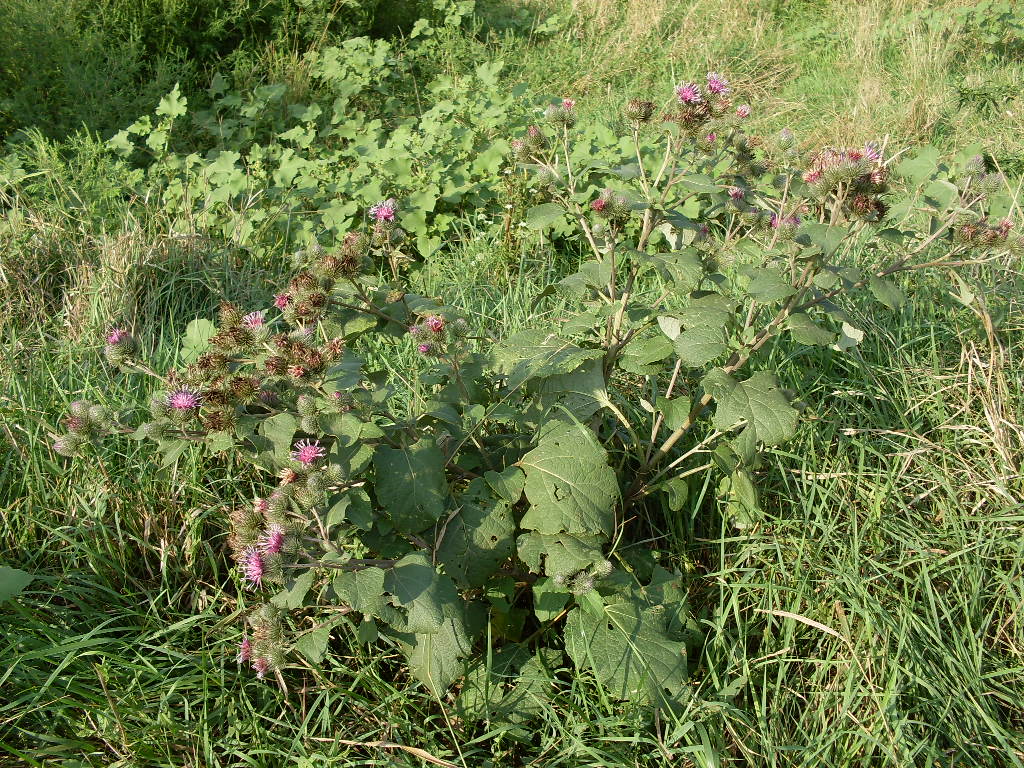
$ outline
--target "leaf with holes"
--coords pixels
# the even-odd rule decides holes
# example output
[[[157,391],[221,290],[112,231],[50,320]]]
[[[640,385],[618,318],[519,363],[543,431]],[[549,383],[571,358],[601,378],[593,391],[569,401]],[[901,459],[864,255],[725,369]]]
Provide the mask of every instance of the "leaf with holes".
[[[602,605],[599,613],[578,607],[569,613],[565,631],[567,652],[577,668],[589,668],[611,695],[620,700],[641,700],[656,705],[676,700],[684,694],[688,677],[686,645],[670,638],[666,630],[664,612],[659,608],[649,608],[634,600],[619,600],[614,595],[610,604]]]
[[[521,528],[542,533],[597,533],[612,534],[613,508],[618,496],[618,487],[614,471],[608,465],[607,453],[590,430],[581,425],[570,424],[553,428],[544,435],[537,446],[523,457],[520,464],[526,474],[525,492],[531,506],[522,519]]]
[[[715,368],[706,375],[702,383],[705,389],[716,401],[714,424],[717,429],[728,430],[741,423],[753,428],[758,439],[769,445],[779,444],[795,435],[798,412],[790,404],[774,376],[764,371],[758,372],[743,382],[737,380],[720,368]]]

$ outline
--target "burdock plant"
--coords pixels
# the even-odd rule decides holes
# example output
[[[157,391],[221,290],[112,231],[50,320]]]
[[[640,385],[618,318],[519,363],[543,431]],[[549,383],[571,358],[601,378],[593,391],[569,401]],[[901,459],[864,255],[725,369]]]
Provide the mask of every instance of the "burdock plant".
[[[882,146],[805,148],[791,132],[769,139],[748,134],[749,105],[733,107],[727,78],[713,71],[701,82],[682,82],[661,104],[643,97],[626,100],[620,134],[582,124],[572,98],[548,106],[545,121],[511,142],[513,161],[546,199],[526,212],[527,227],[555,234],[579,263],[537,299],[558,294],[565,303],[557,324],[520,331],[495,343],[473,328],[456,308],[385,285],[362,267],[383,252],[397,275],[396,201],[387,199],[367,211],[367,228],[296,255],[296,274],[267,308],[221,307],[217,321],[195,320],[182,339],[183,366],[160,375],[137,362],[134,341],[118,328],[106,335],[104,353],[115,366],[152,375],[157,388],[138,425],[86,402],[74,402],[54,449],[69,456],[118,431],[154,441],[168,464],[190,446],[235,454],[252,464],[261,488],[258,500],[231,499],[229,542],[247,612],[239,659],[285,686],[292,652],[319,663],[334,631],[401,650],[413,675],[438,695],[472,668],[457,702],[464,718],[507,700],[510,712],[531,682],[516,677],[541,648],[592,672],[613,697],[665,708],[684,701],[707,626],[691,593],[700,588],[650,546],[650,526],[687,508],[691,487],[714,487],[727,521],[740,528],[762,524],[757,482],[761,451],[793,437],[801,411],[770,365],[772,348],[822,347],[840,355],[862,337],[842,302],[873,299],[896,311],[904,298],[895,276],[924,269],[961,271],[968,281],[977,265],[998,265],[1021,250],[1001,180],[972,161],[959,171],[925,150],[911,156]],[[378,349],[418,349],[420,371],[389,378],[352,351],[364,336]],[[295,638],[288,612],[311,614],[326,603],[344,605]],[[502,657],[501,683],[476,662],[485,651]],[[419,375],[414,395],[394,386]]]

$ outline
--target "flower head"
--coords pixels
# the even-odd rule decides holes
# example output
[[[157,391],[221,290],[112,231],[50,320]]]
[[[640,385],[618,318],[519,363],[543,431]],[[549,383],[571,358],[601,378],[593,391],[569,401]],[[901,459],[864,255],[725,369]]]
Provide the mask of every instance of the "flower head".
[[[751,113],[751,109],[750,105],[746,104],[741,104],[736,109],[736,115],[741,118],[745,118],[749,117]]]
[[[881,151],[876,142],[869,142],[864,146],[863,155],[864,157],[873,162],[877,162],[881,160]]]
[[[248,635],[244,635],[239,647],[238,656],[238,662],[243,663],[251,659],[252,645]]]
[[[285,539],[285,531],[283,527],[277,524],[271,524],[260,539],[258,545],[262,552],[267,555],[271,555],[280,553],[283,547]]]
[[[675,92],[678,99],[681,104],[695,104],[702,101],[702,97],[700,89],[698,85],[694,83],[684,83],[679,85],[675,88]]]
[[[432,332],[436,334],[442,332],[445,325],[444,318],[439,315],[433,315],[426,318],[425,323],[426,327]]]
[[[388,199],[378,202],[369,209],[369,214],[372,219],[377,222],[394,222],[397,209],[397,201],[393,198]]]
[[[197,409],[201,404],[202,397],[198,392],[186,388],[182,388],[169,393],[167,400],[167,405],[173,409],[180,411],[188,411]]]
[[[291,302],[291,297],[289,293],[275,294],[274,301],[274,306],[283,311]]]
[[[604,211],[608,204],[608,200],[604,198],[600,197],[591,202],[590,205],[593,211],[600,212]]]
[[[571,98],[563,98],[561,103],[563,108],[567,111],[574,109],[576,104],[576,100]]]
[[[709,92],[718,95],[724,95],[729,93],[728,81],[716,72],[709,72],[707,75],[707,88]]]
[[[742,200],[745,196],[745,192],[741,187],[733,186],[728,189],[728,193],[731,200],[735,201]]]
[[[114,327],[107,332],[105,339],[107,344],[112,345],[119,344],[130,339],[130,334],[124,329]]]
[[[306,466],[310,466],[326,455],[326,449],[320,445],[318,441],[301,440],[295,443],[291,456],[294,460]]]
[[[259,515],[265,514],[269,508],[269,502],[264,498],[255,498],[253,505],[254,512]]]
[[[705,137],[705,141],[710,144],[713,144],[717,139],[717,133],[711,132]]]
[[[418,345],[417,349],[420,354],[426,355],[430,354],[433,348],[431,344],[423,343]]]
[[[259,657],[254,659],[252,663],[253,668],[256,672],[258,679],[263,679],[271,667],[270,662],[266,657]]]
[[[242,325],[251,330],[256,330],[263,327],[265,322],[264,311],[254,311],[243,316],[242,321]]]
[[[243,578],[248,585],[255,588],[261,585],[263,576],[265,575],[265,564],[261,552],[255,548],[249,547],[243,552],[241,566]]]

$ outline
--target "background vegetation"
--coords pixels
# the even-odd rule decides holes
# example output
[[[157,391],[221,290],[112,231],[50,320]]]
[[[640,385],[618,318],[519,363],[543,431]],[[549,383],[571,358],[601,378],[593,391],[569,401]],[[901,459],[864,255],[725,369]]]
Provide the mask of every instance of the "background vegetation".
[[[533,310],[533,299],[568,260],[515,226],[531,195],[501,175],[505,143],[541,96],[575,96],[582,116],[614,114],[629,96],[660,96],[676,81],[715,69],[729,74],[736,92],[771,107],[751,117],[766,134],[790,126],[805,146],[887,138],[891,149],[925,141],[952,153],[978,144],[1013,179],[1024,167],[1020,84],[1024,16],[1009,3],[829,2],[614,0],[520,3],[233,2],[1,1],[0,130],[7,141],[0,176],[0,560],[36,576],[26,593],[0,607],[0,748],[11,765],[424,765],[423,755],[367,743],[399,743],[464,766],[1024,765],[1024,513],[1020,282],[997,285],[978,313],[958,305],[943,274],[903,281],[909,302],[895,315],[848,310],[867,336],[853,356],[818,350],[778,361],[815,421],[761,470],[767,517],[741,532],[723,522],[712,491],[695,495],[655,544],[693,576],[693,599],[705,606],[710,640],[700,656],[688,718],[668,727],[637,707],[606,699],[588,676],[556,675],[548,705],[529,729],[462,723],[449,704],[409,681],[393,658],[370,655],[344,632],[335,634],[326,668],[292,671],[289,697],[236,667],[232,638],[240,606],[223,544],[227,499],[252,496],[251,475],[235,464],[186,458],[164,471],[134,443],[110,444],[96,462],[68,462],[51,452],[47,435],[71,398],[107,390],[112,408],[141,394],[99,362],[100,333],[114,317],[133,326],[155,361],[171,365],[176,334],[224,295],[243,304],[265,305],[294,245],[315,230],[342,231],[360,206],[387,193],[419,194],[420,219],[404,221],[423,260],[408,273],[414,291],[443,298],[503,335],[558,317]],[[274,158],[297,157],[291,178],[260,171],[252,147]],[[380,359],[395,372],[417,364],[409,357]]]

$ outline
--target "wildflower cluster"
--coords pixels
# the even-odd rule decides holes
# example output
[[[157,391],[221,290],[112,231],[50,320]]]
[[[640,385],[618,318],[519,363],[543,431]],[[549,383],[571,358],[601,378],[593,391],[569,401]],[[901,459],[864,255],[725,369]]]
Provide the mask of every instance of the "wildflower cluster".
[[[731,91],[727,80],[716,72],[708,72],[704,86],[694,82],[684,82],[676,86],[675,93],[677,104],[675,110],[666,114],[665,119],[678,124],[682,129],[693,137],[702,139],[706,144],[713,143],[719,129],[715,126],[718,121],[730,124],[749,115],[750,111],[748,106],[736,112],[732,112]]]
[[[252,630],[251,634],[244,634],[238,650],[238,663],[249,663],[259,679],[263,679],[269,674],[277,672],[285,664],[285,637],[282,622],[282,610],[271,603],[266,603],[249,616],[248,623]]]
[[[70,404],[68,413],[62,421],[67,433],[55,439],[52,447],[56,453],[66,456],[73,456],[80,452],[86,445],[110,434],[116,427],[115,418],[105,406],[76,399]]]
[[[421,318],[407,330],[415,343],[420,354],[429,357],[449,357],[456,359],[464,352],[469,331],[468,323],[462,318],[456,318],[450,322],[442,314],[431,314]]]

